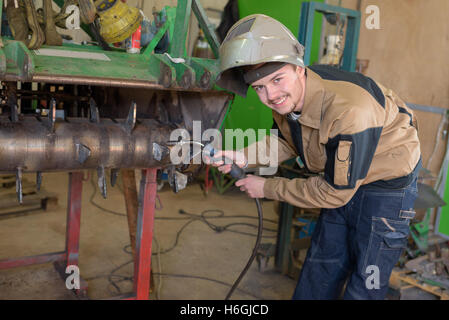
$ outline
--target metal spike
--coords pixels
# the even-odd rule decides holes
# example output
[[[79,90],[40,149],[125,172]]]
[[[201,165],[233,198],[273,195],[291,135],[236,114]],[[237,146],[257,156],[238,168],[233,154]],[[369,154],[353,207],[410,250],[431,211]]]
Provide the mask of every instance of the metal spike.
[[[135,102],[132,102],[132,104],[128,114],[128,116],[126,120],[124,125],[125,129],[128,133],[129,134],[131,134],[133,129],[134,129],[136,122],[136,111],[137,107]]]
[[[118,177],[119,171],[119,169],[111,169],[111,186],[114,187],[116,183]]]
[[[22,168],[18,167],[16,173],[16,191],[19,203],[21,204],[23,203],[22,182]]]
[[[91,98],[90,101],[90,122],[97,123],[101,122],[100,121],[99,111],[97,106],[93,98]]]
[[[154,159],[158,161],[162,161],[164,158],[170,154],[170,149],[167,147],[154,142],[153,145],[153,155]]]
[[[106,198],[107,196],[106,183],[105,174],[105,170],[103,166],[99,167],[98,167],[97,171],[98,175],[98,185],[101,191],[103,198],[107,199]]]
[[[11,121],[14,122],[18,122],[19,120],[18,109],[16,104],[12,105],[11,106]]]
[[[37,191],[40,191],[41,186],[42,182],[42,172],[40,172],[38,171],[36,175],[36,185]]]
[[[78,143],[80,144],[76,144],[76,148],[77,160],[79,162],[82,164],[86,161],[91,154],[91,150],[86,146],[84,144]]]

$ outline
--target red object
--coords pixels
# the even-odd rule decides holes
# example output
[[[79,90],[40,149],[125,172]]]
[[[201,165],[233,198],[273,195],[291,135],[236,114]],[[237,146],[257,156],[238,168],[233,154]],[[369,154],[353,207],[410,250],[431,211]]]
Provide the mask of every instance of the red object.
[[[80,230],[81,206],[82,185],[83,181],[84,173],[82,172],[74,172],[69,174],[69,184],[70,186],[69,191],[67,208],[66,241],[66,259],[67,265],[78,265],[79,248]]]
[[[210,167],[208,164],[206,167],[205,180],[204,185],[206,194],[208,194],[209,190],[212,188],[213,184],[213,180],[209,180],[209,175]]]
[[[127,52],[130,53],[140,53],[141,45],[141,31],[142,29],[140,25],[139,28],[133,33],[129,42],[129,44],[127,44]]]
[[[147,300],[149,296],[152,247],[152,243],[154,222],[155,209],[157,189],[157,168],[152,168],[143,170],[142,171],[142,178],[140,188],[140,193],[141,197],[137,223],[136,238],[136,248],[135,252],[136,256],[134,262],[134,290],[137,300]]]

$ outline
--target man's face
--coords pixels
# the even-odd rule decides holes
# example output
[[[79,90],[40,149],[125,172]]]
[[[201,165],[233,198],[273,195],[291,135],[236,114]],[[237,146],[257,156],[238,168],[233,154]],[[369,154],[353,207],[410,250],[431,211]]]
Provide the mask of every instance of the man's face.
[[[301,111],[304,98],[305,80],[305,69],[289,64],[288,64],[275,72],[251,84],[252,87],[258,95],[261,102],[278,113],[284,115],[294,111]]]

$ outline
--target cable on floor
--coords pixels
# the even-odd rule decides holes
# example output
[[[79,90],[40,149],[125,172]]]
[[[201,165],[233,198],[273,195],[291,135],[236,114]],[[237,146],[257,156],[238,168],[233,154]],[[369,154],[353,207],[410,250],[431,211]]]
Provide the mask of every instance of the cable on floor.
[[[199,214],[190,213],[182,209],[177,212],[188,217],[154,217],[158,220],[188,220],[177,232],[174,244],[168,249],[162,251],[156,237],[153,238],[158,248],[156,253],[153,252],[152,255],[157,255],[158,266],[159,272],[152,274],[159,276],[158,283],[158,288],[156,291],[156,299],[160,299],[160,290],[162,282],[162,276],[171,277],[180,277],[207,280],[231,287],[231,285],[221,281],[204,277],[191,275],[169,274],[161,272],[161,254],[167,253],[176,248],[178,244],[180,236],[187,226],[196,221],[200,221],[208,226],[212,230],[218,233],[226,231],[249,236],[258,236],[251,233],[230,229],[230,227],[240,225],[255,228],[259,227],[253,224],[241,222],[230,223],[226,225],[222,226],[211,223],[208,219],[224,219],[235,218],[258,219],[257,217],[246,215],[225,215],[224,211],[217,209],[204,210]],[[85,280],[93,280],[98,278],[107,277],[109,282],[108,290],[111,295],[122,293],[118,284],[125,281],[133,281],[133,277],[118,275],[114,273],[125,266],[133,262],[133,259],[112,270],[109,275],[99,276],[93,277]],[[94,201],[96,193],[96,186],[92,174],[90,180],[94,190],[90,198],[90,203],[104,212],[119,216],[126,216],[126,214],[105,208]],[[123,249],[125,253],[132,254],[131,246],[127,245]],[[262,299],[254,295],[241,289],[237,288],[236,289],[257,299]],[[160,198],[158,198],[159,206],[155,209],[160,211],[163,207]],[[263,220],[277,225],[277,221],[264,218]],[[263,227],[263,230],[271,232],[277,232],[277,230]],[[116,293],[112,293],[110,286],[116,289]],[[261,236],[264,238],[273,238],[277,236]],[[215,213],[214,217],[209,215]],[[121,192],[124,191],[120,188]]]

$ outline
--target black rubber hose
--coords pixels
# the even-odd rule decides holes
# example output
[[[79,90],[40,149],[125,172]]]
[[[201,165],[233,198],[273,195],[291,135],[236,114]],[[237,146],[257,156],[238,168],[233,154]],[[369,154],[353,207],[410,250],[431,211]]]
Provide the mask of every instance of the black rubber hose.
[[[229,300],[229,299],[235,290],[238,286],[241,280],[245,275],[255,258],[261,242],[263,227],[263,213],[259,198],[255,199],[259,219],[258,230],[256,241],[252,254],[249,259],[245,267],[242,271],[237,279],[232,286],[225,298],[225,300]],[[246,176],[244,169],[240,168],[236,163],[232,163],[230,172],[229,173],[233,178],[239,180],[245,178]],[[213,158],[217,150],[204,148],[203,151],[206,151],[211,158]],[[224,162],[227,163],[233,162],[230,159],[224,158]]]
[[[254,260],[257,254],[257,252],[259,248],[262,236],[263,222],[263,213],[261,205],[259,199],[255,199],[256,204],[258,213],[259,221],[258,231],[255,245],[252,254],[247,263],[245,267],[231,288],[226,296],[225,300],[229,300],[234,291],[238,286],[241,280],[244,276]]]

